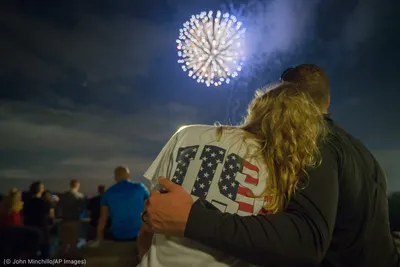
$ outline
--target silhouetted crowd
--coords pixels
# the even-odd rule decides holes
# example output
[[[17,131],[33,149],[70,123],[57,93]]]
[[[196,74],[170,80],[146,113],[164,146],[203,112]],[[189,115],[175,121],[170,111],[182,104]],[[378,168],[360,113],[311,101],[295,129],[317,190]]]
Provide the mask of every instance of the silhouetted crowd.
[[[37,264],[43,266],[45,261],[54,258],[63,259],[78,260],[83,257],[78,249],[80,240],[85,239],[86,243],[93,240],[92,244],[96,244],[96,241],[104,240],[123,241],[135,241],[140,227],[141,220],[140,215],[143,210],[143,202],[149,195],[147,190],[143,184],[133,182],[129,180],[130,176],[129,170],[124,167],[118,167],[115,171],[115,179],[118,183],[108,189],[103,185],[98,185],[98,195],[88,199],[79,191],[80,185],[79,180],[71,180],[69,184],[69,190],[59,195],[53,194],[45,188],[43,182],[38,181],[31,184],[28,191],[22,192],[16,188],[11,189],[7,195],[0,198],[0,251],[2,259],[16,259],[20,260],[29,259],[43,260]],[[82,222],[86,222],[86,227],[82,228]],[[32,262],[26,264],[32,266]],[[110,222],[115,221],[113,226]],[[128,208],[131,212],[127,213]]]

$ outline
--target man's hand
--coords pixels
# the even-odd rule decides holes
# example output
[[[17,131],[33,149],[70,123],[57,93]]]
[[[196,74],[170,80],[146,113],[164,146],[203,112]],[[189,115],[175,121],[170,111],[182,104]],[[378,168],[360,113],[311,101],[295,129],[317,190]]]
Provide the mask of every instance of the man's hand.
[[[159,179],[159,184],[168,192],[164,193],[153,190],[151,193],[149,198],[146,202],[144,214],[143,218],[145,222],[143,226],[147,231],[174,236],[183,236],[189,215],[193,202],[192,197],[180,186],[172,182],[165,178],[161,177]]]

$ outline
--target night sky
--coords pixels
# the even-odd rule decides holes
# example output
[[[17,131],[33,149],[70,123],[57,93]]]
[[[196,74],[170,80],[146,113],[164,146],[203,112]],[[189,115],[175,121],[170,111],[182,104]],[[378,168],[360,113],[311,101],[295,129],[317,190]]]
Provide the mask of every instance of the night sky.
[[[66,190],[70,178],[78,178],[82,183],[82,192],[93,193],[99,183],[111,184],[113,168],[121,164],[130,167],[134,180],[144,180],[141,176],[170,136],[181,126],[187,124],[237,123],[245,113],[247,104],[258,87],[277,80],[281,72],[288,67],[301,63],[316,63],[327,69],[332,85],[332,116],[345,128],[366,143],[379,159],[387,174],[390,191],[400,190],[400,107],[397,76],[400,57],[400,0],[274,0],[270,1],[158,0],[135,1],[129,0],[43,0],[5,1],[0,4],[0,189],[3,193],[13,185],[25,189],[33,180],[41,179],[49,189]],[[187,77],[177,64],[176,43],[179,28],[192,14],[220,8],[237,15],[248,28],[247,41],[248,58],[242,74],[231,85],[208,88]]]

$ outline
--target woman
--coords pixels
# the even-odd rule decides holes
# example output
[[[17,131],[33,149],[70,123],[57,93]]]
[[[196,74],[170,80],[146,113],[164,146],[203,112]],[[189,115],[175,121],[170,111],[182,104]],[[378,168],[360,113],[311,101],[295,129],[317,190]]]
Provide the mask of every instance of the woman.
[[[318,143],[327,135],[327,126],[320,110],[308,94],[301,91],[298,86],[290,83],[282,83],[269,88],[257,91],[256,96],[250,104],[243,124],[238,126],[215,126],[195,125],[182,128],[174,135],[144,175],[156,185],[159,176],[170,177],[173,182],[181,186],[195,198],[205,199],[221,211],[242,216],[249,216],[266,213],[275,213],[284,209],[296,190],[303,188],[307,183],[307,169],[320,163]],[[210,267],[231,266],[248,266],[248,264],[234,257],[192,241],[188,239],[157,234],[146,232],[142,226],[139,236],[138,247],[140,256],[144,256],[140,266],[206,266]],[[141,218],[146,222],[146,215]]]
[[[21,199],[21,191],[15,188],[11,189],[7,197],[3,200],[2,204],[1,221],[1,226],[22,226],[23,224],[22,216],[21,212],[23,207],[23,203]]]

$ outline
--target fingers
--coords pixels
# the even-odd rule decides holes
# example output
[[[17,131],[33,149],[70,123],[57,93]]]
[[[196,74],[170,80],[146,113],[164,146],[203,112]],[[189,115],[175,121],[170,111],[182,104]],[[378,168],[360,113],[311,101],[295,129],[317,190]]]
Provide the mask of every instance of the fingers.
[[[169,192],[173,192],[175,190],[182,187],[176,184],[164,177],[159,177],[159,183],[165,190]]]
[[[147,211],[145,209],[145,211],[141,213],[141,218],[142,222],[147,223],[148,221]]]
[[[150,193],[150,197],[161,194],[160,191],[156,190],[152,190]]]
[[[155,233],[155,230],[152,224],[152,219],[151,221],[150,213],[149,215],[146,209],[141,215],[142,223],[141,227],[141,231],[153,233]]]
[[[161,195],[160,191],[154,190],[152,191],[151,192],[149,198],[145,200],[144,205],[144,210],[142,214],[141,213],[142,220],[143,222],[148,224],[149,222],[149,215],[148,213],[150,209],[151,211],[151,207],[154,201],[157,201],[157,196]]]
[[[161,194],[158,190],[154,190],[150,192],[150,194],[149,198],[147,198],[144,202],[145,209],[147,209],[150,204],[154,198],[155,197],[159,196]]]

